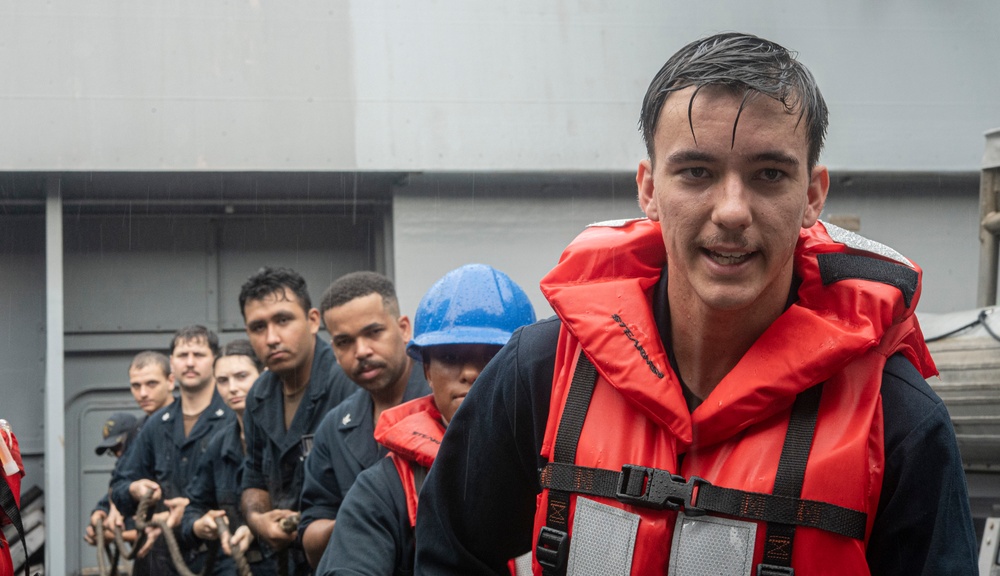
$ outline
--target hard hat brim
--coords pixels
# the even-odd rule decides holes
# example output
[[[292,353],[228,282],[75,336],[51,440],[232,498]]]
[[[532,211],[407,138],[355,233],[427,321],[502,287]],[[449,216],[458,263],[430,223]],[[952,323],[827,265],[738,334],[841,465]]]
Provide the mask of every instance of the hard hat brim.
[[[409,356],[417,360],[422,360],[422,349],[426,347],[446,345],[479,344],[502,346],[510,339],[512,332],[499,329],[482,327],[453,327],[447,330],[428,332],[420,335],[410,341],[407,347],[407,352]]]

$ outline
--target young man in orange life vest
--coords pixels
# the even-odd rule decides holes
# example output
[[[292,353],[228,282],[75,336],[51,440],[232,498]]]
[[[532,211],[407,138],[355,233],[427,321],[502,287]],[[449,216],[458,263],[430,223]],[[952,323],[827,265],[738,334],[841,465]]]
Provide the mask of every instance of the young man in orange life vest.
[[[422,492],[417,524],[416,574],[504,574],[509,559],[532,549],[535,574],[661,574],[676,575],[973,574],[976,569],[976,547],[963,471],[948,413],[923,378],[936,373],[913,313],[920,291],[920,269],[895,251],[818,220],[830,185],[828,171],[817,163],[827,124],[827,108],[810,72],[783,47],[755,36],[731,33],[697,40],[671,57],[653,80],[643,103],[641,126],[649,155],[637,168],[638,201],[648,218],[589,227],[569,247],[540,287],[559,317],[522,329],[492,361],[450,425]]]

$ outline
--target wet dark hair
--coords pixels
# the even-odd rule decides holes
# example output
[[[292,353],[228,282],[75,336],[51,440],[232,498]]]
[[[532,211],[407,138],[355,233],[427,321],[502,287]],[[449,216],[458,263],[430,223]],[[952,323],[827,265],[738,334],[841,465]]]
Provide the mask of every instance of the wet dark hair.
[[[129,370],[136,369],[142,369],[149,365],[156,365],[160,367],[165,377],[169,379],[171,374],[171,370],[169,362],[169,358],[165,355],[159,352],[147,350],[139,353],[134,357],[129,367]]]
[[[275,268],[263,267],[242,285],[239,297],[240,309],[245,321],[245,304],[251,300],[261,300],[273,294],[290,300],[288,293],[294,294],[307,316],[312,306],[304,278],[293,270],[286,268]]]
[[[398,317],[399,313],[398,300],[394,285],[391,280],[384,275],[369,271],[360,271],[347,274],[334,281],[325,292],[322,299],[320,309],[322,315],[328,310],[342,305],[352,300],[375,293],[379,294],[387,311],[392,315]]]
[[[204,326],[200,325],[192,325],[180,329],[175,333],[170,346],[169,353],[172,357],[173,352],[178,344],[182,342],[201,341],[205,342],[215,357],[219,356],[219,342],[218,337],[215,333]]]
[[[752,35],[739,33],[724,33],[697,40],[682,48],[669,59],[652,80],[643,101],[639,124],[650,160],[654,162],[654,136],[662,105],[671,93],[691,87],[696,87],[688,106],[689,125],[694,136],[691,114],[694,100],[700,90],[706,86],[723,87],[744,98],[739,111],[741,113],[747,102],[761,94],[782,103],[789,114],[798,113],[800,122],[804,119],[807,127],[808,155],[808,167],[810,171],[818,162],[828,125],[828,109],[814,78],[807,68],[796,60],[796,54],[775,43]],[[739,112],[733,127],[734,142]]]
[[[263,371],[264,367],[263,363],[257,356],[252,346],[248,340],[244,339],[238,339],[228,343],[222,347],[220,354],[216,357],[216,362],[221,358],[229,356],[245,356],[251,360],[259,372]]]

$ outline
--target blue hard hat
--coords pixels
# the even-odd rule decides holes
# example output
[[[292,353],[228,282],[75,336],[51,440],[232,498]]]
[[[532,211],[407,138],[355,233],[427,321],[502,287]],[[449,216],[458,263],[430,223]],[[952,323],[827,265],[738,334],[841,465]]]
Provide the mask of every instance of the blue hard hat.
[[[414,335],[407,347],[407,354],[416,359],[420,360],[422,347],[455,344],[484,344],[504,346],[517,328],[535,322],[535,313],[526,293],[507,275],[487,265],[479,264],[468,264],[448,273],[434,284],[421,300],[414,318]]]

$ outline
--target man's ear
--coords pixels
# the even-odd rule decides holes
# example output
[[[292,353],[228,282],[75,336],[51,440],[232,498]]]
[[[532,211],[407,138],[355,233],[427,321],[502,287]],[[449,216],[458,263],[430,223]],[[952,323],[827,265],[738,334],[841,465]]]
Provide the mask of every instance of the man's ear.
[[[807,193],[807,204],[803,215],[802,228],[808,228],[815,224],[822,212],[828,192],[830,183],[828,169],[824,166],[818,165],[813,168]]]
[[[310,308],[307,314],[307,319],[310,329],[311,334],[314,336],[317,334],[320,328],[321,319],[320,312],[315,308]]]
[[[412,325],[409,318],[405,315],[401,315],[397,321],[399,327],[403,335],[404,340],[408,342],[412,336]]]
[[[636,178],[638,203],[640,208],[650,220],[659,221],[658,209],[656,205],[655,198],[653,180],[653,168],[649,158],[641,160],[637,169]]]

